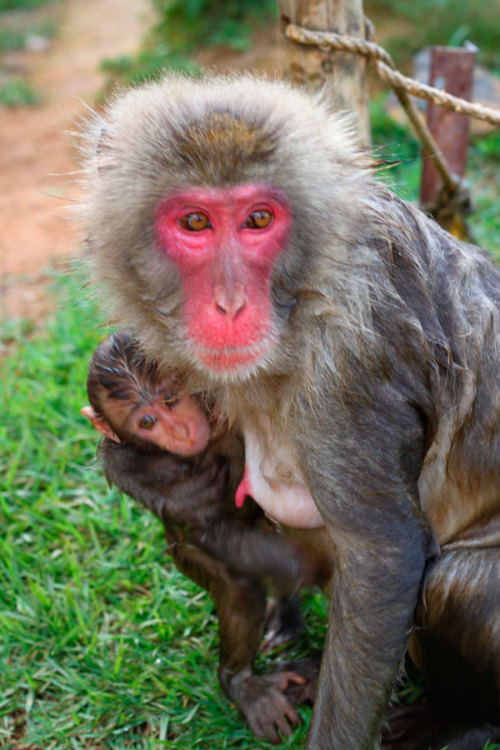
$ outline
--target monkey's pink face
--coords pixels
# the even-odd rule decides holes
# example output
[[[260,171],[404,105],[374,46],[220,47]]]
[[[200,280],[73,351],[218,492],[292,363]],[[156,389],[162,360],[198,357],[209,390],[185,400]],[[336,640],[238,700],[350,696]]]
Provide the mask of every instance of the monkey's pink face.
[[[211,428],[205,415],[195,400],[187,396],[180,396],[176,399],[165,399],[160,397],[132,411],[123,425],[127,431],[146,441],[164,450],[180,456],[194,456],[205,450],[211,438]]]
[[[291,223],[291,213],[288,200],[282,191],[259,185],[249,185],[231,188],[193,189],[176,193],[160,203],[156,211],[155,226],[159,250],[175,263],[182,279],[185,303],[184,314],[187,333],[199,361],[214,372],[231,372],[253,365],[265,354],[272,341],[272,311],[270,289],[272,273],[277,259],[286,242]]]

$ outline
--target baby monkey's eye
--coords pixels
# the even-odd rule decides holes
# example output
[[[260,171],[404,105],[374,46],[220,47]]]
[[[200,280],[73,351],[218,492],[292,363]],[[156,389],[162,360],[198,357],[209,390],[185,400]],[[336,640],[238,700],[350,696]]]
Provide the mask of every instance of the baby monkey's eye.
[[[157,421],[157,417],[153,415],[144,415],[139,422],[139,427],[145,430],[149,430],[153,428]]]
[[[167,394],[164,399],[164,404],[168,407],[172,408],[173,407],[179,402],[180,398],[180,397],[177,391],[176,391],[171,394]]]

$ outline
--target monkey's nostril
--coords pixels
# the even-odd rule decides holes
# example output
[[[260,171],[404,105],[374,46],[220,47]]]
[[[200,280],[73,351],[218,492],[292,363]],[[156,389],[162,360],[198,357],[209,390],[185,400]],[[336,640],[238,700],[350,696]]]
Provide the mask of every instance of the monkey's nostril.
[[[224,285],[217,285],[214,289],[214,302],[217,310],[222,314],[233,318],[244,308],[246,300],[244,289],[242,284],[236,284],[233,289],[229,290]]]

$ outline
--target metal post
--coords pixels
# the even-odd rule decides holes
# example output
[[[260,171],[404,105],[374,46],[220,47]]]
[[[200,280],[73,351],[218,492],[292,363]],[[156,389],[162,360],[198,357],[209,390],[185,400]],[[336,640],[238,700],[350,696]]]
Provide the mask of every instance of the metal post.
[[[430,84],[469,101],[471,97],[476,51],[475,49],[438,47],[431,48],[431,57]],[[441,149],[453,174],[459,177],[463,176],[466,164],[469,135],[469,117],[429,103],[427,114],[428,126]],[[436,202],[443,184],[432,162],[427,157],[423,163],[420,200],[424,207]]]

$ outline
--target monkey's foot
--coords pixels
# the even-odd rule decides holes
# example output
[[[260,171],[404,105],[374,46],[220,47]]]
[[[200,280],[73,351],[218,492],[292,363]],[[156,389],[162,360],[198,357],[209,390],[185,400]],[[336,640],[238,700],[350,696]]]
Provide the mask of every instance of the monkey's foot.
[[[300,684],[291,684],[286,688],[285,693],[286,697],[295,705],[306,703],[313,704],[315,697],[318,681],[322,655],[318,653],[307,658],[279,663],[278,667],[281,670],[296,672],[304,677],[306,681]]]
[[[450,715],[440,706],[434,704],[428,705],[419,705],[409,706],[390,706],[388,710],[387,724],[382,733],[382,750],[441,750],[445,745],[448,750],[481,750],[489,742],[500,742],[500,728],[489,724],[476,724]]]
[[[295,684],[300,685],[306,682],[306,678],[295,671],[282,671],[264,675],[256,675],[245,670],[232,678],[227,685],[227,694],[235,701],[245,717],[251,730],[256,737],[265,738],[273,744],[280,744],[280,734],[286,738],[292,733],[293,727],[300,722],[299,716],[284,693],[290,686]]]

